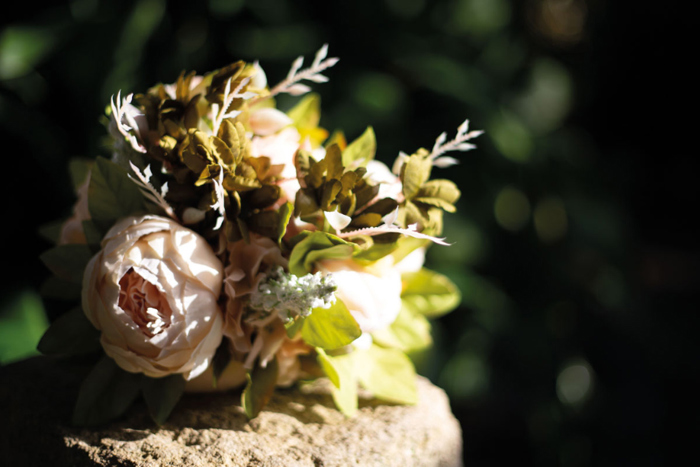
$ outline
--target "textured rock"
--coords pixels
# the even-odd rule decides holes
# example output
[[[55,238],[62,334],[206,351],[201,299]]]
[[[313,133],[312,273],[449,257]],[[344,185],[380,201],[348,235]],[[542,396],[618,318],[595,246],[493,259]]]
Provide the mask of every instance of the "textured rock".
[[[239,404],[240,393],[188,395],[182,400],[167,423],[159,429],[149,421],[144,405],[136,404],[122,421],[96,429],[76,429],[67,425],[76,391],[84,369],[76,366],[58,366],[56,362],[45,358],[36,358],[0,369],[0,413],[4,414],[0,434],[0,465],[105,466],[347,466],[461,466],[461,429],[451,413],[445,393],[421,377],[418,381],[420,401],[417,406],[387,405],[364,395],[360,402],[360,410],[354,418],[347,419],[335,409],[325,379],[301,388],[278,390],[266,409],[255,420],[247,421]]]

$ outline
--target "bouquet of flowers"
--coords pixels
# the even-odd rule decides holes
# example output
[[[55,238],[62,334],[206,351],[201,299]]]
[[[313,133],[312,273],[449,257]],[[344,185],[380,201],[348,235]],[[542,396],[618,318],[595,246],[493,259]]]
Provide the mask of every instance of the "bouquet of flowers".
[[[459,303],[459,291],[446,277],[422,267],[426,247],[432,243],[447,245],[441,235],[443,211],[452,212],[461,191],[451,181],[431,178],[432,167],[446,167],[458,162],[444,153],[473,149],[468,140],[480,135],[463,122],[452,141],[440,134],[431,150],[421,148],[411,155],[400,153],[392,169],[374,159],[377,144],[371,127],[349,144],[340,130],[330,135],[320,126],[319,96],[310,93],[286,113],[276,109],[274,97],[279,94],[304,95],[311,89],[304,83],[328,81],[322,72],[337,63],[322,47],[309,67],[302,70],[303,56],[295,60],[285,80],[270,88],[261,65],[240,61],[205,75],[182,74],[174,84],[158,84],[143,94],[114,97],[106,113],[112,158],[70,162],[78,199],[72,217],[62,224],[56,246],[41,256],[53,275],[43,287],[47,295],[80,301],[79,306],[55,320],[38,345],[44,354],[67,356],[90,353],[102,355],[81,386],[74,413],[74,423],[86,426],[119,417],[141,394],[155,422],[163,423],[185,391],[221,391],[244,386],[241,403],[248,417],[256,417],[276,388],[327,375],[337,407],[349,417],[357,408],[358,383],[382,400],[407,404],[416,403],[415,370],[406,353],[431,345],[429,319],[448,312]]]

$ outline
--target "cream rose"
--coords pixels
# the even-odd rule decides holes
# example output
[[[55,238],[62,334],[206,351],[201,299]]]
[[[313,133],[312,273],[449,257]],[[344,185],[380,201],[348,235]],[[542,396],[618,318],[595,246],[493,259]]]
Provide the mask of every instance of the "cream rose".
[[[193,378],[205,371],[222,339],[223,315],[217,303],[222,286],[223,266],[205,240],[194,232],[167,218],[148,215],[123,219],[109,230],[102,242],[102,250],[91,259],[85,270],[82,293],[83,310],[93,325],[102,332],[101,342],[105,352],[127,371],[156,378],[180,372],[187,379]]]

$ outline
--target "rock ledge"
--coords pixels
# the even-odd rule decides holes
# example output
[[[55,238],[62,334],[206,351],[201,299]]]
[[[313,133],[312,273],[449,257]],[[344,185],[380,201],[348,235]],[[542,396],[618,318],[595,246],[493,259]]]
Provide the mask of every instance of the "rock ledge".
[[[239,404],[240,393],[189,395],[184,397],[167,423],[159,428],[150,423],[143,405],[136,404],[122,421],[96,429],[75,429],[67,423],[83,369],[65,366],[46,358],[35,358],[0,369],[0,410],[4,419],[0,433],[0,465],[107,466],[278,466],[283,467],[306,466],[461,466],[461,432],[459,424],[451,413],[446,395],[424,378],[418,378],[419,404],[415,406],[387,405],[365,395],[360,401],[360,410],[354,418],[347,419],[335,409],[325,379],[304,387],[277,391],[266,409],[255,419],[248,422]]]

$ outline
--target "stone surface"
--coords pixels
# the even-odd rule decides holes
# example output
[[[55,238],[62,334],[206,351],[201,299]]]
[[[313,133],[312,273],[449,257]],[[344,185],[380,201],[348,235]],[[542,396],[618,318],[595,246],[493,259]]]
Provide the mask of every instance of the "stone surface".
[[[304,387],[277,391],[267,408],[255,420],[247,421],[239,404],[240,392],[185,396],[167,423],[159,428],[151,423],[142,404],[136,404],[122,421],[95,429],[75,429],[68,424],[77,389],[86,366],[69,365],[45,358],[36,358],[0,368],[0,411],[2,418],[0,433],[0,465],[15,466],[224,466],[403,466],[461,466],[461,432],[458,422],[451,413],[446,395],[424,378],[418,378],[420,401],[417,406],[388,405],[364,395],[360,402],[360,410],[354,418],[347,419],[335,409],[325,379]]]

